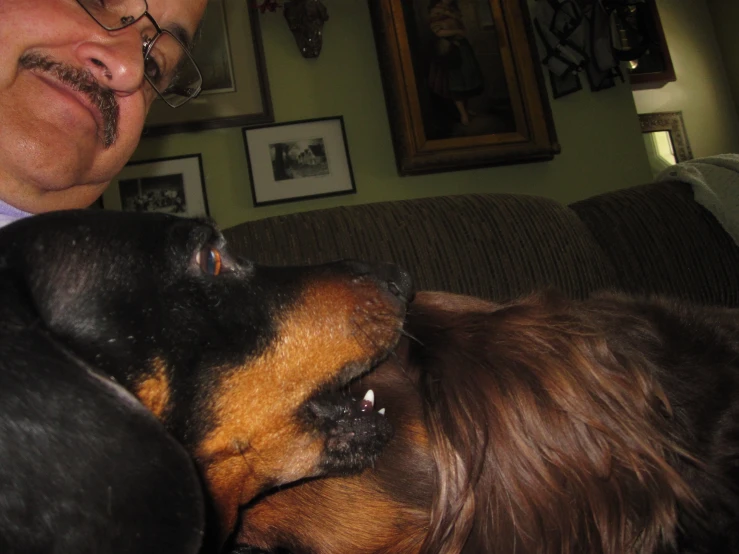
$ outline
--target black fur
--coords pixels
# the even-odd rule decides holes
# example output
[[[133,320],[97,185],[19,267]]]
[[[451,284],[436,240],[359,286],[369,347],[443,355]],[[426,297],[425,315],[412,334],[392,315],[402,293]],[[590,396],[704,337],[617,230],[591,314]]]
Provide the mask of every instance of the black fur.
[[[197,460],[200,446],[218,424],[213,412],[219,383],[264,354],[277,334],[276,318],[296,302],[306,281],[339,275],[358,282],[369,279],[370,267],[351,264],[302,270],[257,268],[253,263],[228,256],[222,236],[210,223],[160,215],[70,211],[37,216],[16,222],[0,231],[0,554],[185,554],[198,552],[204,535],[208,460]],[[164,367],[166,402],[156,417],[132,395],[158,364]],[[197,254],[213,247],[223,254],[223,274],[209,276],[197,262]],[[335,451],[327,448],[319,465],[340,467],[346,454],[342,446]],[[372,462],[384,440],[379,440],[368,430],[365,465]],[[405,283],[408,278],[388,269],[388,279]],[[389,287],[377,278],[378,295]],[[378,348],[376,359],[388,353]]]

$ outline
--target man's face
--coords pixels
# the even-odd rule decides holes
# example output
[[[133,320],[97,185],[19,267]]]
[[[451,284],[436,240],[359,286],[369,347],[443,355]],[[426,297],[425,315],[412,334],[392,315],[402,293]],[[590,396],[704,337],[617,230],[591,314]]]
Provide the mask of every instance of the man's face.
[[[92,202],[129,159],[138,143],[146,115],[157,94],[143,77],[142,40],[153,37],[155,30],[146,18],[125,29],[109,32],[100,27],[75,0],[0,0],[0,184],[14,188],[14,206],[33,212],[83,206]],[[207,0],[148,0],[149,12],[164,30],[179,25],[191,36],[195,33]],[[82,77],[87,70],[91,76],[86,82]]]

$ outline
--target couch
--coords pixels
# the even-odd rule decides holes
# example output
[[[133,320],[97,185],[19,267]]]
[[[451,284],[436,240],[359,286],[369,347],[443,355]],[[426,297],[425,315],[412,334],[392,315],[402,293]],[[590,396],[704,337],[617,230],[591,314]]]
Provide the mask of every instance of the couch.
[[[412,274],[417,290],[443,290],[501,301],[544,287],[554,287],[577,299],[606,288],[641,294],[659,293],[708,304],[739,306],[739,248],[710,212],[694,201],[691,185],[681,182],[658,182],[594,196],[567,206],[543,197],[508,194],[470,194],[340,207],[247,222],[225,230],[232,251],[264,264],[279,265],[320,263],[342,258],[397,262]]]

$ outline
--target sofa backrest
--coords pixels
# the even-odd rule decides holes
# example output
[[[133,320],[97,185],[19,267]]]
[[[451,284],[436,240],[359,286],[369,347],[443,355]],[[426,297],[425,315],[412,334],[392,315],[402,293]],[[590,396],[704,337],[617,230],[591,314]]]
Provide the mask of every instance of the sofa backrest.
[[[232,251],[261,263],[271,265],[315,264],[343,258],[395,262],[411,272],[418,290],[442,290],[478,296],[494,300],[504,300],[544,287],[555,287],[574,297],[584,297],[592,291],[617,285],[616,272],[586,227],[572,210],[554,201],[540,197],[504,194],[476,194],[348,206],[270,218],[241,224],[224,231]]]
[[[614,269],[621,289],[638,294],[664,294],[706,304],[739,307],[739,248],[713,215],[694,200],[691,185],[679,182],[661,182],[624,189],[597,196],[575,203],[570,206],[590,230]]]
[[[397,262],[413,275],[417,290],[444,290],[496,300],[509,299],[543,287],[556,287],[572,297],[583,297],[597,290],[609,288],[635,293],[658,293],[710,304],[739,307],[739,248],[709,212],[694,201],[691,186],[681,183],[653,183],[595,196],[567,207],[543,197],[505,194],[474,194],[349,206],[283,216],[244,223],[224,231],[234,252],[263,264],[274,265],[316,264],[343,258]]]

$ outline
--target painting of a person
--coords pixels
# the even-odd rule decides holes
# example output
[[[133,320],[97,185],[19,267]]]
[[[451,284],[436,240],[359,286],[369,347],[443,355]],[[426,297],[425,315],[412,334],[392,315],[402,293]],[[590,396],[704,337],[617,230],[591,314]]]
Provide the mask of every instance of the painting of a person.
[[[461,11],[457,0],[431,0],[429,7],[429,25],[435,37],[434,52],[429,71],[429,86],[433,92],[443,98],[453,101],[459,113],[460,121],[463,125],[469,125],[470,117],[476,115],[467,108],[467,100],[482,93],[484,89],[484,82],[481,70],[473,49],[468,39]]]

